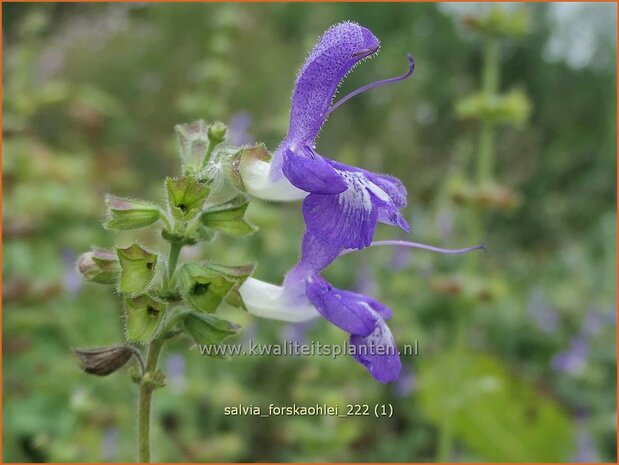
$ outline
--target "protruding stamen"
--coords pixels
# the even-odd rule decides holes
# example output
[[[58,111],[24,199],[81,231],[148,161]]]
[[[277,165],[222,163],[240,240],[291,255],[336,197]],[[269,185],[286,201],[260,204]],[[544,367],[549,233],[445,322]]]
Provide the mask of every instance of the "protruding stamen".
[[[459,249],[446,249],[415,242],[392,240],[387,240],[385,241],[376,241],[371,243],[369,247],[380,246],[393,246],[415,248],[445,254],[462,254],[477,250],[482,250],[487,253],[487,250],[483,243],[470,247]],[[349,249],[342,252],[340,255],[345,255],[356,250],[357,249]]]
[[[367,90],[384,85],[400,81],[405,79],[412,75],[415,67],[413,56],[408,52],[409,70],[403,75],[378,81],[365,85],[355,90],[348,94],[330,107],[325,115],[325,118],[347,101],[353,97]]]

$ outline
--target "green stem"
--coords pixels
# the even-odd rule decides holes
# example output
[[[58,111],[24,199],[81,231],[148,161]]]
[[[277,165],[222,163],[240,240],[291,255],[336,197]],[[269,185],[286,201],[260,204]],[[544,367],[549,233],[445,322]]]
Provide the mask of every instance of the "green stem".
[[[492,120],[487,117],[483,121],[480,129],[479,142],[479,155],[477,167],[477,177],[480,184],[486,183],[492,178],[494,169],[495,137],[495,126]],[[482,80],[483,91],[485,99],[489,100],[496,98],[499,86],[500,65],[499,44],[498,39],[494,38],[488,38],[485,46],[483,75]]]
[[[476,167],[478,184],[482,185],[492,180],[494,169],[495,145],[495,122],[486,116],[482,122],[479,135],[479,149]],[[499,88],[500,66],[499,41],[494,36],[486,39],[482,77],[482,91],[488,102],[497,97]],[[439,435],[436,456],[436,463],[449,462],[452,458],[454,436],[453,432],[452,415],[448,414],[443,418],[439,428]],[[456,356],[462,352],[466,345],[466,315],[464,311],[465,303],[456,305],[457,319],[454,330],[452,349],[454,355],[452,359],[457,360]],[[476,242],[484,232],[484,221],[481,209],[477,206],[473,206],[468,213],[468,231]],[[444,381],[450,384],[450,390],[458,389],[455,385],[460,378],[460,366],[456,363],[451,366],[448,379]],[[469,256],[467,265],[470,273],[474,275],[479,270],[479,256]]]
[[[158,381],[156,377],[157,368],[159,357],[165,341],[165,334],[161,334],[150,342],[148,349],[148,353],[145,370],[143,374],[140,386],[138,412],[139,457],[141,463],[150,463],[150,427],[152,396],[153,391],[158,387]],[[168,263],[168,274],[171,281],[177,266],[179,256],[183,245],[176,242],[171,242]]]
[[[159,357],[163,344],[164,340],[156,338],[149,345],[147,362],[146,367],[146,372],[142,380],[140,387],[138,420],[139,440],[139,461],[142,463],[150,463],[150,424],[152,397],[153,390],[155,389],[152,379],[156,371]]]
[[[173,278],[172,277],[176,269],[177,264],[180,253],[183,246],[177,242],[171,242],[171,244],[168,262],[168,270],[169,278]]]
[[[452,448],[453,438],[451,422],[451,416],[447,415],[443,420],[439,432],[439,439],[437,452],[436,459],[436,463],[445,463],[450,462],[451,450]]]

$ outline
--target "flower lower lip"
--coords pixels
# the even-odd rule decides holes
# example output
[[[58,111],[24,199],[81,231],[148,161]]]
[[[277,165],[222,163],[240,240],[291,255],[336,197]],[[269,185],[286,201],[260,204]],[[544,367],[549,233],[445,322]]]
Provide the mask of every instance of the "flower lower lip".
[[[352,54],[353,58],[355,58],[367,56],[371,55],[376,52],[379,48],[379,46],[375,46],[375,47],[360,50]]]

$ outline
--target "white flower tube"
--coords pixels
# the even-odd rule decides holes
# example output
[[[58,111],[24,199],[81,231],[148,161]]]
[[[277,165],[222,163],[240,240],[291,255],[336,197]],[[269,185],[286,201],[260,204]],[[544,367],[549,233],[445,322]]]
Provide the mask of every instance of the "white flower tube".
[[[314,306],[306,299],[298,302],[294,302],[285,295],[282,287],[249,277],[238,290],[248,311],[256,316],[294,323],[298,323],[310,320],[320,315]]]

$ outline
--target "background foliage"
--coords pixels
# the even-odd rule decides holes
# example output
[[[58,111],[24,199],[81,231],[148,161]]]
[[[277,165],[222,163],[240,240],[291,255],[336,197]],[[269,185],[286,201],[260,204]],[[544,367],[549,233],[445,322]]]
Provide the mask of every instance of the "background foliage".
[[[286,131],[290,90],[297,70],[319,34],[334,22],[349,18],[369,27],[382,41],[382,53],[350,74],[341,91],[405,71],[407,50],[413,52],[418,66],[411,80],[355,98],[331,117],[319,140],[319,150],[337,160],[400,176],[410,192],[408,212],[415,240],[457,248],[483,239],[491,251],[478,257],[443,257],[379,248],[345,256],[327,271],[328,279],[337,286],[371,294],[395,310],[394,333],[400,345],[419,341],[420,356],[405,358],[402,380],[387,386],[374,382],[360,365],[347,358],[293,357],[240,357],[227,361],[207,359],[181,341],[171,343],[162,360],[169,384],[155,395],[154,459],[161,461],[497,461],[616,461],[615,185],[616,121],[615,5],[521,5],[503,14],[527,17],[526,33],[500,42],[501,92],[519,88],[532,110],[519,126],[497,126],[494,183],[511,200],[481,213],[462,196],[481,188],[473,172],[479,155],[478,118],[461,118],[466,97],[480,90],[484,55],[483,36],[465,27],[484,15],[487,7],[476,4],[460,7],[431,4],[273,4],[269,5],[183,4],[4,4],[3,9],[3,243],[3,449],[5,461],[129,461],[135,459],[135,386],[124,372],[100,379],[81,373],[71,348],[119,343],[123,332],[119,300],[107,289],[84,284],[73,268],[77,255],[92,245],[109,246],[126,239],[101,230],[105,193],[158,199],[163,177],[177,173],[173,125],[201,118],[227,122],[234,143],[264,141],[273,150]],[[258,262],[256,277],[277,283],[297,258],[302,228],[299,206],[252,202],[248,216],[261,230],[247,239],[220,238],[206,247],[186,249],[188,256],[214,257],[229,263]],[[225,405],[392,403],[394,418],[277,417],[268,419],[224,416]],[[323,320],[299,326],[257,319],[240,312],[233,317],[244,327],[239,340],[273,343],[288,339],[340,344],[346,336]],[[378,238],[399,237],[399,232],[383,226]],[[147,229],[140,239],[147,245],[156,239]]]

